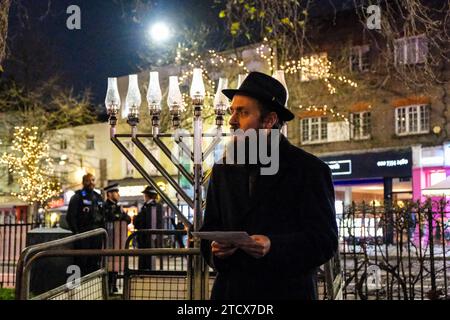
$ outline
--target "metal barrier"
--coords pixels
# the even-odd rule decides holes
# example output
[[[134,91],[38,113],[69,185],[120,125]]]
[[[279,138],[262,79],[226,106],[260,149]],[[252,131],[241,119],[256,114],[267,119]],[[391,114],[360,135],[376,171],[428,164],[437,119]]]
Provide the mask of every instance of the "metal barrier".
[[[69,257],[92,256],[111,257],[109,256],[124,257],[135,256],[172,255],[179,255],[183,256],[200,255],[200,249],[144,249],[128,250],[124,249],[120,250],[107,249],[101,250],[87,249],[85,250],[52,250],[42,251],[37,253],[27,261],[23,270],[22,285],[22,289],[20,295],[20,300],[26,300],[30,299],[29,292],[29,281],[31,268],[35,262],[42,258],[55,257]],[[105,263],[103,268],[80,279],[79,285],[72,286],[66,284],[33,298],[34,299],[48,299],[52,300],[67,299],[103,299],[105,300],[109,298],[108,292],[107,273]]]
[[[32,298],[32,300],[108,300],[107,283],[107,273],[104,268],[87,275],[81,278],[79,284],[73,287],[70,285],[66,284]]]
[[[153,248],[145,249],[130,249],[130,242],[139,234],[167,235],[171,236],[186,235],[186,231],[176,230],[140,230],[128,238],[125,245],[126,249],[116,250],[112,249],[94,250],[71,250],[51,249],[59,246],[83,239],[101,234],[105,236],[105,244],[108,239],[104,229],[95,230],[54,241],[29,247],[24,250],[20,258],[17,279],[21,280],[16,292],[16,299],[30,299],[30,274],[33,264],[42,258],[61,257],[99,256],[104,258],[102,268],[81,278],[77,285],[65,284],[32,298],[38,300],[92,300],[109,299],[108,282],[107,257],[115,257],[124,258],[125,263],[123,300],[177,300],[192,299],[191,284],[193,277],[193,256],[200,256],[200,250],[196,248],[182,249]],[[323,280],[324,287],[323,294],[323,299],[335,299],[339,297],[340,287],[340,265],[335,263],[340,259],[335,259],[324,265]],[[159,257],[160,262],[165,255],[169,260],[180,258],[187,263],[175,263],[159,264],[159,270],[142,270],[130,268],[130,257]],[[209,296],[215,277],[214,272],[205,272],[207,286],[202,290],[207,290]]]
[[[372,203],[353,204],[345,208],[343,214],[338,217],[338,222],[340,234],[340,248],[344,279],[343,298],[347,300],[407,300],[450,299],[450,289],[448,283],[448,262],[450,243],[450,214],[447,201],[428,201],[424,202],[406,202],[401,206],[376,206]]]
[[[166,300],[191,299],[194,295],[191,284],[193,280],[193,263],[192,258],[194,254],[184,256],[174,256],[172,253],[174,249],[166,249],[168,253],[164,256],[160,255],[158,261],[152,261],[153,257],[146,261],[147,266],[150,262],[151,269],[136,269],[130,268],[130,261],[127,256],[125,260],[124,279],[124,299],[129,300]],[[184,230],[141,229],[136,231],[128,237],[125,247],[130,248],[131,242],[143,234],[150,239],[157,240],[156,243],[163,244],[166,237],[184,236],[188,233]],[[205,282],[205,286],[201,289],[209,293],[215,277],[211,277],[207,282],[205,278]],[[205,272],[205,277],[209,277],[209,272]],[[135,260],[133,266],[137,266]],[[199,256],[200,251],[197,249]]]
[[[16,276],[17,281],[16,288],[16,298],[21,300],[29,298],[29,292],[30,275],[29,273],[25,275],[24,271],[29,262],[29,260],[34,258],[34,256],[38,254],[42,251],[50,249],[55,248],[75,242],[79,240],[90,238],[90,237],[103,236],[103,240],[102,245],[104,249],[108,241],[108,234],[104,228],[97,229],[74,235],[65,238],[47,242],[27,247],[23,250],[21,254],[17,265]]]
[[[131,270],[129,259],[125,258],[124,281],[124,299],[129,300],[143,300],[188,299],[188,294],[189,290],[188,283],[188,273],[191,269],[191,262],[188,260],[186,265],[177,262],[177,260],[171,260],[167,255],[167,261],[159,260],[160,264],[155,264],[155,270],[148,271],[142,270]],[[325,300],[341,300],[343,287],[339,252],[333,258],[321,267],[322,276],[318,278],[322,285],[322,290],[317,290],[319,295],[319,299]],[[129,236],[124,248],[129,248],[131,241],[135,239],[139,234],[156,235],[186,235],[188,232],[181,230],[167,230],[143,229],[137,231]],[[208,280],[204,289],[210,296],[216,273],[211,268],[207,274]],[[317,286],[319,289],[319,282]]]
[[[131,249],[131,244],[136,242],[137,238],[141,235],[146,235],[151,239],[156,240],[152,246],[152,247],[165,248],[170,248],[163,245],[168,243],[165,241],[167,237],[186,236],[188,232],[184,230],[164,229],[140,229],[142,230],[137,230],[130,234],[126,240],[124,249]],[[170,260],[170,255],[168,255],[166,260],[160,259],[154,267],[159,267],[159,270],[170,270],[172,267],[172,270],[187,270],[186,265],[176,260]],[[130,263],[129,259],[125,259],[124,264],[124,272],[130,272]],[[172,243],[176,242],[176,239],[169,242]]]

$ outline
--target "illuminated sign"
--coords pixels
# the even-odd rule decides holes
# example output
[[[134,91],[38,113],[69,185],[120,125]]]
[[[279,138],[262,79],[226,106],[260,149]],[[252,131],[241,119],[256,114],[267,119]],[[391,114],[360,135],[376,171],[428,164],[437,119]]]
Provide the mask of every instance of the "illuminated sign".
[[[64,204],[64,198],[57,198],[59,199],[54,199],[48,202],[48,208],[58,208],[64,206],[65,202]]]
[[[321,160],[325,162],[330,168],[334,180],[377,178],[392,177],[411,177],[412,173],[412,153],[411,149],[397,150],[399,151],[370,152],[350,154],[341,155],[326,157],[321,157]]]
[[[409,163],[408,159],[402,159],[398,160],[394,160],[378,161],[377,164],[378,167],[388,167],[403,166],[408,164]]]
[[[350,175],[352,172],[352,161],[350,160],[340,160],[338,161],[330,161],[326,162],[330,168],[332,175]]]

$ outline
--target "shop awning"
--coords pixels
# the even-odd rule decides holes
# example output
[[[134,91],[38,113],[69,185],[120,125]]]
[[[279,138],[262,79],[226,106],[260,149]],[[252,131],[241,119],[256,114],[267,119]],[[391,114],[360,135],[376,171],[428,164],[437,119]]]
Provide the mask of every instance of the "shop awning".
[[[429,187],[422,190],[422,194],[425,196],[450,196],[450,176],[444,180]]]

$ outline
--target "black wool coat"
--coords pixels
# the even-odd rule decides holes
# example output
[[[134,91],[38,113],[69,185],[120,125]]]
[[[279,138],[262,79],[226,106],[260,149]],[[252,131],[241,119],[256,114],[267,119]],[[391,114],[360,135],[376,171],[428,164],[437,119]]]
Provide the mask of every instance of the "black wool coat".
[[[239,249],[230,257],[223,259],[211,255],[211,242],[202,240],[201,249],[203,257],[218,273],[212,290],[211,299],[294,299],[309,300],[317,298],[315,282],[317,268],[329,260],[336,252],[338,244],[338,233],[335,215],[334,190],[329,167],[318,158],[290,144],[283,136],[279,145],[279,171],[274,175],[259,175],[259,169],[252,195],[248,193],[249,182],[248,165],[214,164],[208,188],[204,221],[201,231],[245,231],[250,235],[260,234],[269,237],[271,244],[270,252],[262,258],[254,258]]]

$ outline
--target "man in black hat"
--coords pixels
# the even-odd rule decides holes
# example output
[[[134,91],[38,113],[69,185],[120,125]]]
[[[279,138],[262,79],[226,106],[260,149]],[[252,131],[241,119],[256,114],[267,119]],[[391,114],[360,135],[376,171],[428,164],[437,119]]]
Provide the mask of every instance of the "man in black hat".
[[[249,156],[244,157],[247,163],[228,164],[228,162],[214,165],[207,192],[207,201],[203,225],[201,231],[246,231],[252,239],[238,247],[228,243],[221,243],[202,240],[201,249],[203,257],[218,272],[212,291],[211,299],[298,299],[309,300],[317,298],[315,282],[317,268],[329,260],[337,252],[338,236],[334,205],[334,191],[329,167],[316,157],[290,144],[286,138],[279,132],[285,121],[291,121],[295,117],[285,106],[287,92],[281,83],[270,76],[257,72],[251,72],[237,90],[228,89],[221,91],[232,100],[230,109],[231,115],[229,122],[232,130],[243,130],[246,134],[256,129],[266,133],[267,141],[277,137],[275,146],[270,147],[271,156],[277,154],[278,164],[277,171],[273,174],[261,174],[267,164],[260,159],[255,163],[248,162]],[[257,143],[264,143],[261,139]]]
[[[109,185],[103,189],[106,194],[106,198],[104,209],[106,224],[106,228],[109,238],[108,248],[113,249],[123,249],[124,244],[123,240],[127,238],[127,227],[122,228],[121,221],[125,221],[127,226],[131,222],[131,218],[123,211],[121,206],[118,203],[120,199],[119,188],[118,182],[113,184]],[[116,257],[112,257],[109,262],[110,262],[108,267],[109,271],[109,285],[110,293],[114,293],[118,291],[117,286],[118,267],[116,264],[121,261]]]
[[[162,208],[161,204],[157,202],[157,197],[158,195],[155,189],[148,185],[142,192],[144,197],[144,204],[139,213],[134,218],[133,224],[138,231],[144,229],[162,229]],[[138,248],[146,248],[159,247],[162,245],[161,241],[156,241],[162,238],[143,232],[137,234],[137,240]],[[139,269],[144,270],[142,269],[152,270],[152,256],[144,256],[139,258]]]

